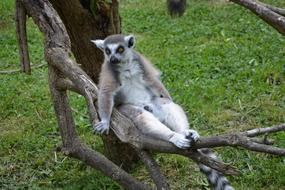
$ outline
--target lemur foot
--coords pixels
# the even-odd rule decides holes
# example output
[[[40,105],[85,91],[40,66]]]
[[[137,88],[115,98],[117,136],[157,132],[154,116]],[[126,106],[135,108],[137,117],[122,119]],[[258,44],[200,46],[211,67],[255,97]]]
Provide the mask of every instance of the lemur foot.
[[[145,107],[144,105],[144,109],[149,112],[152,113],[153,113],[153,110],[151,106],[146,105]]]
[[[93,128],[93,129],[95,133],[99,133],[102,134],[106,132],[106,134],[109,134],[109,126],[108,122],[104,121],[100,121],[100,122],[94,125]]]
[[[177,133],[175,133],[170,139],[169,141],[171,142],[178,147],[182,149],[185,149],[190,147],[191,145],[191,140],[190,140],[186,138],[185,137],[184,135]]]
[[[186,139],[188,139],[192,142],[196,142],[200,137],[200,136],[197,131],[189,129],[189,130],[186,131],[185,134]]]

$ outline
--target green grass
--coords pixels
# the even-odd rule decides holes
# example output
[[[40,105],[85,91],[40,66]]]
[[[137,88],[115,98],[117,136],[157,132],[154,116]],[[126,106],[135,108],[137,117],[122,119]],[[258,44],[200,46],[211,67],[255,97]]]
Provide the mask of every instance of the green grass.
[[[187,12],[182,18],[172,19],[166,14],[164,1],[140,0],[126,0],[121,2],[121,12],[124,33],[134,33],[137,37],[137,49],[151,59],[156,66],[163,72],[163,80],[176,102],[182,105],[190,118],[191,125],[203,135],[209,135],[244,130],[257,127],[266,127],[285,122],[285,39],[273,29],[248,11],[236,5],[222,1],[200,0],[189,0]],[[0,75],[0,189],[121,189],[118,185],[96,171],[76,160],[68,158],[61,154],[54,151],[61,141],[57,127],[47,82],[47,68],[34,69],[31,76],[19,73],[7,75]],[[272,190],[285,189],[285,158],[255,153],[239,149],[227,148],[217,150],[225,162],[231,163],[241,171],[241,175],[236,177],[229,177],[234,187],[241,190],[261,189]],[[194,163],[182,157],[171,155],[157,155],[156,159],[162,167],[173,189],[203,189],[207,187],[205,179],[199,172]],[[14,19],[14,1],[10,0],[0,1],[0,70],[6,70],[19,68],[19,60],[15,34]],[[95,149],[102,151],[103,147],[99,137],[94,137],[90,129],[84,100],[75,94],[71,94],[71,100],[78,130],[82,139]],[[32,64],[38,64],[44,62],[42,36],[30,19],[28,25],[28,38]],[[133,173],[137,178],[147,182],[151,181],[142,165],[138,164]],[[285,133],[270,136],[276,141],[276,146],[285,147]],[[281,0],[266,0],[274,5],[285,7],[285,2]]]

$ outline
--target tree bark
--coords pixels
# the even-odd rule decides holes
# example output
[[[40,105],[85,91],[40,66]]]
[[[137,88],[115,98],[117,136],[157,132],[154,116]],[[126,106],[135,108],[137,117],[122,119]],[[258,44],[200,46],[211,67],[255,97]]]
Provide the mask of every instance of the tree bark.
[[[103,39],[109,35],[119,33],[121,33],[121,22],[118,7],[119,4],[117,0],[112,0],[112,2],[101,0],[49,0],[59,15],[65,26],[71,42],[71,49],[77,62],[93,81],[97,84],[99,76],[104,57],[103,59],[103,53],[90,42],[91,39]],[[123,143],[112,133],[107,136],[102,136],[102,137],[104,143],[105,155],[115,163],[121,166],[126,170],[131,169],[132,162],[138,160],[138,157],[132,147],[125,143]]]
[[[99,49],[95,47],[96,46],[89,41],[92,39],[103,39],[107,36],[112,34],[121,33],[120,20],[118,10],[118,4],[117,0],[113,0],[111,4],[104,0],[93,0],[96,7],[90,7],[92,0],[49,0],[59,15],[65,26],[71,42],[71,49],[78,64],[80,64],[83,69],[91,78],[94,82],[98,82],[99,75],[104,58],[103,55]]]
[[[16,33],[19,46],[19,53],[20,57],[21,71],[28,74],[31,74],[31,70],[30,63],[28,48],[27,42],[26,27],[26,11],[20,0],[16,0],[16,10],[15,14],[16,28]]]

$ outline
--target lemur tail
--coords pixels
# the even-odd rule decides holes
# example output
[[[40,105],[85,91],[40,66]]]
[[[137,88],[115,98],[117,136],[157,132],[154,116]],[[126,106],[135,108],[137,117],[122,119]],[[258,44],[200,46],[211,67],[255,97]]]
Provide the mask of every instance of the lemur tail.
[[[234,189],[229,183],[226,177],[221,173],[213,169],[202,164],[199,164],[200,171],[205,174],[210,185],[213,190],[234,190]],[[216,155],[211,151],[208,149],[198,149],[204,154],[205,154],[214,159],[218,159]]]

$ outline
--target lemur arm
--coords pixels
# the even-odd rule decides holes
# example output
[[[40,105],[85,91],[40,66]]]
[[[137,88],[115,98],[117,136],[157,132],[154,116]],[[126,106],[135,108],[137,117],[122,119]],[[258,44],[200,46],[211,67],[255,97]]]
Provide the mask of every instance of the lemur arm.
[[[119,82],[115,80],[114,74],[110,72],[113,72],[107,67],[108,66],[104,64],[102,67],[102,70],[100,78],[100,82],[99,87],[100,87],[99,91],[98,102],[98,110],[101,121],[107,122],[109,124],[113,107],[114,105],[114,97],[117,90],[119,86]]]
[[[142,55],[141,54],[142,63],[144,68],[145,76],[144,74],[144,79],[148,84],[149,87],[153,92],[156,96],[170,99],[170,100],[172,99],[169,93],[165,87],[162,83],[159,78],[160,76],[160,72],[153,66],[149,60]]]

